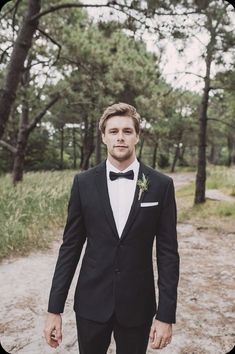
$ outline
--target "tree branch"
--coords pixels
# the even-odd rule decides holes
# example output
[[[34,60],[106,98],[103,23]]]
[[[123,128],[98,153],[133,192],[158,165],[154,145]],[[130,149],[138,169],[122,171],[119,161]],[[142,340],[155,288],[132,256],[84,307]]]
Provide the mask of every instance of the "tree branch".
[[[185,71],[185,74],[193,75],[198,77],[204,80],[205,77],[201,75],[191,72],[187,71]]]
[[[21,0],[17,0],[15,4],[14,9],[12,20],[13,37],[14,38],[15,36],[15,31],[16,33],[15,28],[15,21],[16,23],[15,19],[19,4],[20,4]]]
[[[6,142],[2,140],[0,140],[0,146],[4,147],[5,148],[11,152],[11,153],[15,154],[17,150],[16,149],[15,147]]]
[[[231,86],[229,87],[228,85],[227,87],[225,86],[219,87],[221,86],[210,86],[209,89],[212,90],[222,90],[235,91],[235,87]]]
[[[178,71],[176,72],[169,73],[166,75],[174,75],[179,74],[183,74],[187,75],[185,74],[194,75],[202,79],[206,78],[205,77],[201,75],[188,71]]]
[[[110,2],[108,2],[108,3],[104,5],[94,4],[68,3],[60,4],[55,6],[51,6],[47,9],[38,13],[31,17],[31,21],[37,20],[43,16],[56,11],[67,8],[99,8],[108,7],[112,7],[114,6],[110,6]]]
[[[52,6],[45,10],[38,13],[31,17],[31,21],[37,20],[41,17],[53,12],[63,9],[70,8],[107,8],[127,14],[127,11],[132,11],[133,13],[133,10],[139,13],[142,13],[145,17],[143,20],[137,18],[131,13],[128,14],[129,17],[139,22],[147,28],[151,27],[146,24],[146,11],[142,9],[135,9],[132,5],[128,6],[127,4],[120,4],[116,1],[114,0],[110,0],[105,4],[85,4],[69,3],[61,4],[54,6]],[[156,27],[151,26],[152,29],[157,30],[159,29]]]
[[[217,121],[233,129],[235,129],[235,126],[231,124],[215,118],[207,118],[208,122],[210,120]]]
[[[56,58],[56,60],[51,64],[54,65],[57,61],[58,60],[59,60],[62,47],[59,43],[48,34],[44,31],[42,29],[38,28],[38,31],[46,37],[54,44],[57,46],[58,46],[58,52]]]
[[[17,1],[12,8],[11,8],[4,13],[2,15],[0,18],[1,19],[2,19],[8,15],[10,13],[17,8],[19,3],[21,0],[17,0]]]
[[[49,101],[42,111],[38,114],[27,128],[27,131],[30,132],[33,130],[47,112],[61,97],[59,93],[55,96],[55,97],[50,100],[52,101]]]
[[[76,61],[71,59],[67,57],[62,56],[61,59],[67,61],[68,63],[76,65],[77,67],[81,67],[83,70],[89,74],[90,74],[91,71],[87,68],[85,64],[84,65],[78,56],[77,55]]]
[[[183,13],[171,12],[166,13],[158,12],[154,12],[154,15],[161,16],[183,16],[194,15],[192,14],[197,15],[199,15],[199,13],[200,12],[196,11],[190,11],[188,12],[181,12]],[[202,13],[200,13],[200,14],[204,14]]]
[[[11,45],[10,45],[2,52],[0,60],[0,63],[2,63],[4,59],[5,54],[7,54],[7,51],[14,46],[13,45],[12,43]]]
[[[108,0],[106,4],[90,4],[66,3],[53,6],[54,5],[51,6],[47,9],[39,13],[34,15],[31,19],[32,20],[37,20],[41,17],[55,11],[67,8],[71,8],[75,7],[80,8],[99,8],[108,7],[117,10],[121,11],[120,10],[125,12],[127,10],[133,10],[143,14],[146,16],[147,10],[145,9],[137,8],[135,9],[132,5],[128,6],[127,4],[120,4],[115,0]],[[187,16],[191,14],[195,14],[199,15],[197,11],[188,11],[190,12],[179,13],[173,12],[163,13],[159,12],[155,12],[154,15],[161,16]],[[115,7],[115,5],[119,7],[119,9]]]
[[[151,18],[148,15],[148,10],[139,8],[135,8],[131,3],[131,5],[123,4],[118,3],[116,0],[107,0],[107,4],[89,4],[67,3],[55,5],[50,6],[48,9],[43,10],[31,17],[30,21],[39,20],[41,17],[53,12],[68,8],[109,8],[113,10],[121,12],[127,15],[134,20],[138,22],[142,25],[147,29],[151,29],[157,31],[159,30],[159,27],[146,24],[146,19]],[[169,12],[167,13],[155,13],[155,15],[160,16],[186,16],[192,14],[198,14],[198,12],[192,11],[188,11],[190,12],[180,13]],[[133,11],[144,16],[143,20],[134,16]],[[126,12],[131,11],[128,13]]]
[[[202,42],[200,38],[195,34],[192,34],[192,38],[193,37],[197,39],[198,42],[199,40],[199,43],[203,45],[205,48],[206,46],[206,44]]]

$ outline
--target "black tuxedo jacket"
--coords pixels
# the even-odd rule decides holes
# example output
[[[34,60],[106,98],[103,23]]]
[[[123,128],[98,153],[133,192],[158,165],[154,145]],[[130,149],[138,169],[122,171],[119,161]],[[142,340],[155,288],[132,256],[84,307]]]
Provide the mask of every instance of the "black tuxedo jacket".
[[[132,206],[127,222],[120,238],[117,231],[109,199],[106,175],[106,162],[102,163],[91,169],[75,176],[72,188],[68,209],[68,216],[53,278],[49,301],[48,311],[54,313],[62,313],[63,311],[69,288],[77,266],[84,243],[87,241],[84,255],[75,293],[74,310],[82,317],[100,322],[105,322],[110,318],[114,311],[120,323],[130,326],[139,325],[152,319],[154,315],[163,322],[174,323],[175,318],[179,272],[179,260],[176,231],[176,209],[173,183],[171,178],[160,173],[140,163],[139,179],[144,172],[149,181],[148,190],[142,193],[140,201],[138,199],[139,189],[137,185]],[[152,250],[155,237],[158,275],[158,306],[156,306],[155,287],[153,272]],[[148,202],[155,202],[152,206],[142,205]]]

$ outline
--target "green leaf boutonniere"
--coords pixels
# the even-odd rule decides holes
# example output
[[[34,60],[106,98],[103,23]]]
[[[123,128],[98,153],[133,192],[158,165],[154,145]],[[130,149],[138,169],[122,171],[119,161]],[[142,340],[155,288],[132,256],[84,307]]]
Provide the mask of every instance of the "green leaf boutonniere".
[[[137,181],[137,185],[139,188],[139,194],[138,199],[139,201],[143,192],[148,190],[149,182],[149,181],[146,177],[144,173],[142,175],[142,179],[140,179]]]

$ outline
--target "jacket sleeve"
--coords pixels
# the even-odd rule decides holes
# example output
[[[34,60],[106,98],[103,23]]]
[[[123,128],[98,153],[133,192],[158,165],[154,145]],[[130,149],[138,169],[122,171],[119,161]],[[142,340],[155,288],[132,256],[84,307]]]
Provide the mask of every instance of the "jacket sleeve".
[[[177,290],[179,275],[179,260],[177,236],[176,225],[177,221],[177,217],[175,197],[174,186],[171,178],[166,188],[165,195],[163,199],[163,205],[157,229],[156,240],[157,270],[158,268],[158,292],[159,296],[158,301],[158,305],[156,319],[168,323],[176,323]]]
[[[63,241],[59,251],[59,253],[55,269],[49,298],[48,312],[57,313],[62,313],[64,310],[65,303],[68,293],[76,268],[79,261],[81,252],[86,239],[86,236],[82,213],[78,182],[78,175],[76,175],[73,182],[68,208],[68,214],[63,236]]]

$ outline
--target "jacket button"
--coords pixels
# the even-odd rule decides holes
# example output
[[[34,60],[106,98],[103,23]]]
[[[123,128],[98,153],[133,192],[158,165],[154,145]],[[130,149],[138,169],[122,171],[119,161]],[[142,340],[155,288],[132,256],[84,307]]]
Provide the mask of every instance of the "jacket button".
[[[115,273],[120,273],[120,271],[117,267],[115,270]]]

